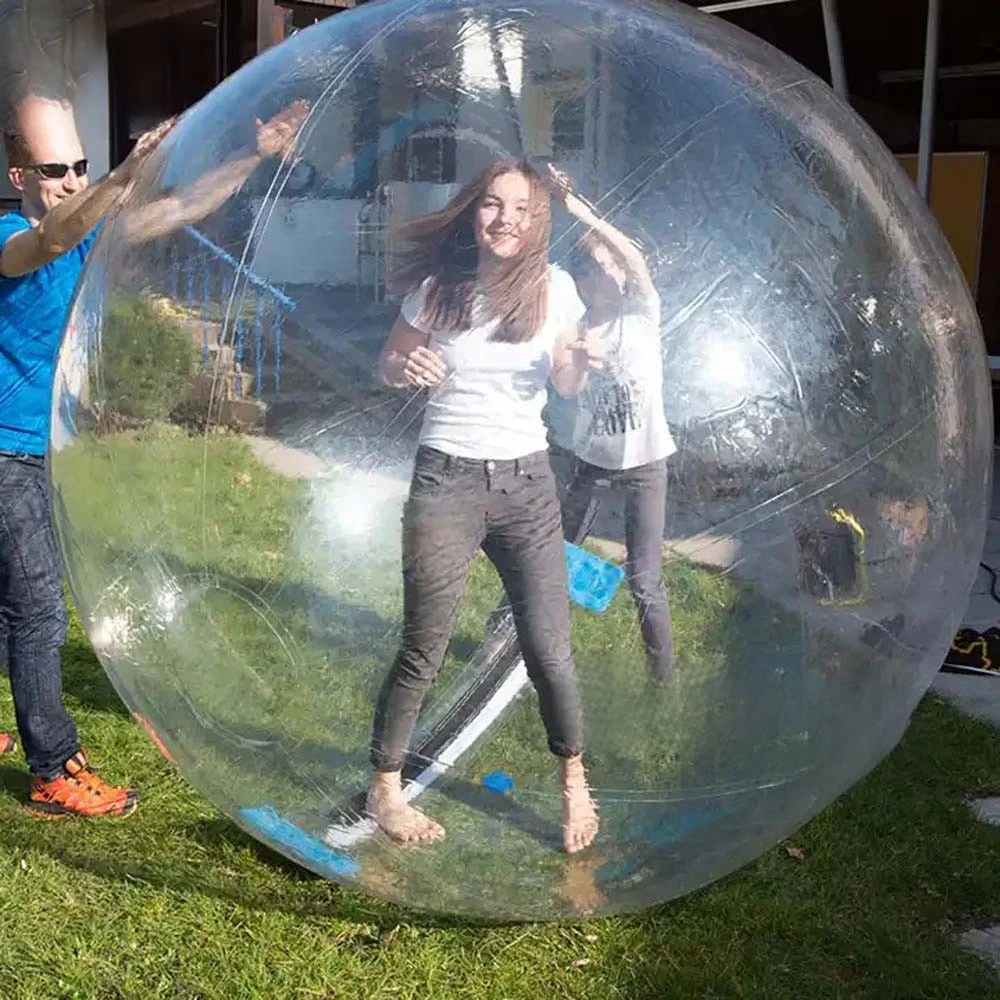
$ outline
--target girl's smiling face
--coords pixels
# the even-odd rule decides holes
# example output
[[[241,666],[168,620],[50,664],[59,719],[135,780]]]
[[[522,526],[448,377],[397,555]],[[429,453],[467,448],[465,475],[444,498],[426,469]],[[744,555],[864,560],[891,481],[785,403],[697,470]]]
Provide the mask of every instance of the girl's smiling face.
[[[528,177],[519,172],[508,172],[498,176],[491,181],[478,204],[475,213],[475,234],[477,246],[497,258],[507,260],[516,257],[521,251],[532,226],[532,186]]]

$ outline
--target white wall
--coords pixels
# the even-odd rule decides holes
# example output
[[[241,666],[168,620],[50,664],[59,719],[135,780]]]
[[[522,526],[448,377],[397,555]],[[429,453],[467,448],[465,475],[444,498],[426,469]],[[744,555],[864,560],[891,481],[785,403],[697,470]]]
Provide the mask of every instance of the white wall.
[[[354,285],[357,279],[357,220],[361,202],[349,199],[285,200],[276,207],[256,198],[252,205],[253,216],[268,219],[259,235],[250,267],[258,276],[272,283],[305,283],[325,285]]]
[[[91,161],[91,178],[102,177],[110,168],[110,103],[108,81],[107,44],[100,46],[92,72],[83,81],[74,101],[78,125],[85,149]]]
[[[102,44],[96,53],[91,68],[84,74],[74,95],[74,107],[78,126],[86,152],[91,161],[90,175],[93,179],[101,176],[109,170],[110,140],[110,115],[106,43]],[[7,178],[7,161],[0,146],[0,198],[17,198],[17,192],[11,187]],[[74,31],[71,22],[70,31]]]
[[[366,288],[372,281],[376,261],[368,254],[359,262],[359,215],[363,204],[356,199],[306,198],[281,198],[275,206],[258,200],[250,206],[255,217],[268,219],[257,240],[251,268],[260,276],[274,283],[309,283],[354,286],[359,277]],[[531,53],[525,54],[520,37],[503,34],[499,42],[529,155],[552,156],[552,117],[557,101],[565,96],[588,95],[587,128],[580,164],[558,163],[563,168],[585,167],[604,173],[616,169],[608,153],[611,122],[619,112],[607,66],[602,68],[601,106],[590,76],[598,69],[588,46],[551,53],[553,80],[547,83],[530,80]],[[475,140],[461,143],[456,171],[462,180],[470,178],[492,158],[488,140],[495,139],[496,153],[517,149],[513,125],[507,106],[498,97],[496,108],[484,107],[482,100],[461,101],[454,127],[457,136]],[[333,172],[350,149],[351,122],[354,111],[346,101],[332,114],[341,116],[322,123],[304,154],[322,173]],[[444,207],[460,185],[417,182],[394,182],[387,185],[393,222]],[[487,93],[496,88],[496,66],[486,29],[463,31],[463,91],[472,94]],[[413,108],[412,92],[407,88],[396,94],[384,92],[371,97],[401,110]],[[505,124],[512,134],[504,135]]]
[[[257,275],[273,283],[306,283],[326,285],[355,285],[358,279],[359,219],[364,203],[353,199],[303,199],[283,201],[276,207],[256,198],[250,207],[255,217],[268,220],[261,230],[250,267]],[[395,222],[444,207],[457,192],[459,186],[454,184],[400,183],[386,185]],[[374,261],[369,253],[361,263],[363,284],[371,285]],[[370,251],[379,237],[373,233],[366,245]],[[381,253],[387,250],[383,239]]]

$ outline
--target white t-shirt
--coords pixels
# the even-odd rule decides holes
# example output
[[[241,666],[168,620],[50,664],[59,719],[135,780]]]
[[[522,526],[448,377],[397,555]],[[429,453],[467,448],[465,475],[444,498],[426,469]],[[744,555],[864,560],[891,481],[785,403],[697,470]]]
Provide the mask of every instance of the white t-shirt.
[[[548,448],[542,412],[557,339],[568,331],[573,334],[585,310],[571,277],[559,267],[549,266],[548,318],[532,340],[518,344],[490,340],[500,323],[496,319],[475,325],[475,305],[472,328],[460,331],[433,331],[420,319],[430,278],[404,300],[401,310],[402,318],[416,329],[430,333],[429,346],[440,353],[449,373],[442,384],[429,392],[419,443],[457,457],[504,460],[519,458]]]
[[[659,330],[659,303],[644,303],[626,300],[622,314],[614,320],[590,331],[600,336],[606,352],[604,370],[590,373],[587,386],[578,398],[571,449],[580,459],[592,465],[609,470],[631,469],[665,458],[677,451],[664,414],[663,397],[663,366]]]

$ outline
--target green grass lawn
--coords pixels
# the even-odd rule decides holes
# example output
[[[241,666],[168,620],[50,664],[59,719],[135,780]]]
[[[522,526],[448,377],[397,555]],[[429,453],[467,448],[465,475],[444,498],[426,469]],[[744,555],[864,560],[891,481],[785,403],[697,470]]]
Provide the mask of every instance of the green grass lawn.
[[[384,480],[366,491],[361,474],[304,482],[286,479],[260,463],[241,439],[223,434],[194,439],[175,429],[155,427],[142,432],[81,440],[54,461],[60,499],[76,527],[69,541],[70,578],[127,703],[147,716],[193,785],[230,815],[261,807],[274,808],[314,836],[365,787],[373,704],[397,645],[401,603],[399,503]],[[675,560],[664,567],[672,597],[680,680],[667,690],[651,685],[630,597],[622,587],[605,614],[574,609],[574,653],[583,694],[589,767],[602,815],[602,837],[586,862],[569,864],[560,851],[560,799],[556,764],[545,743],[536,697],[529,687],[495,728],[424,794],[422,801],[449,829],[449,839],[436,851],[402,853],[374,838],[352,847],[349,858],[388,897],[460,914],[537,918],[613,912],[674,896],[711,881],[791,830],[867,768],[865,757],[844,751],[843,719],[854,701],[885,710],[891,663],[874,670],[867,652],[840,647],[739,579]],[[464,694],[470,657],[502,592],[495,571],[482,556],[474,563],[448,659],[421,716],[425,727]],[[483,789],[481,777],[497,770],[512,774],[516,788],[502,799]],[[878,720],[888,731],[903,724],[902,696],[893,719]],[[359,510],[369,519],[366,531],[354,530]]]
[[[20,762],[4,761],[0,817],[0,995],[15,998],[350,998],[627,998],[633,1000],[676,998],[977,998],[1000,997],[1000,988],[981,964],[955,947],[956,931],[1000,918],[999,832],[974,821],[962,803],[968,797],[1000,792],[1000,742],[988,727],[959,716],[935,698],[926,699],[901,746],[875,772],[792,838],[805,857],[791,858],[783,845],[708,889],[639,915],[574,924],[485,927],[426,918],[316,879],[256,845],[188,786],[130,719],[105,679],[76,621],[65,655],[68,704],[107,776],[134,782],[144,794],[140,812],[121,824],[36,820],[21,810],[28,778]]]
[[[124,823],[41,822],[20,811],[28,777],[16,761],[3,762],[3,890],[0,894],[0,995],[19,997],[719,997],[1000,997],[986,970],[954,946],[954,930],[1000,917],[999,833],[972,820],[963,799],[1000,791],[1000,749],[993,733],[931,699],[924,704],[902,746],[878,770],[794,836],[801,858],[780,847],[707,889],[633,917],[557,925],[476,926],[418,915],[322,881],[258,845],[200,796],[157,751],[117,698],[75,618],[65,658],[67,696],[87,743],[110,778],[134,782],[144,799],[138,815]],[[269,802],[308,825],[363,782],[372,697],[397,640],[398,560],[390,528],[369,535],[364,558],[335,527],[315,521],[341,495],[316,498],[316,486],[283,480],[259,465],[235,439],[193,440],[171,431],[85,443],[60,458],[64,498],[75,515],[85,513],[70,564],[77,582],[113,581],[116,681],[130,702],[143,705],[189,779],[227,809]],[[824,756],[849,743],[849,733],[800,746],[803,725],[824,723],[829,703],[866,682],[865,666],[828,647],[822,669],[789,678],[788,669],[809,660],[810,646],[794,617],[735,582],[684,563],[668,566],[681,660],[678,687],[660,697],[645,682],[628,596],[620,593],[603,619],[577,610],[574,635],[605,832],[598,848],[571,862],[552,848],[558,830],[552,772],[532,696],[526,696],[459,770],[426,795],[426,805],[450,827],[447,848],[401,853],[370,843],[358,848],[359,888],[459,911],[479,892],[478,910],[567,915],[625,897],[633,878],[652,895],[676,891],[699,863],[703,882],[730,829],[768,828],[772,807],[793,819],[809,780],[842,781],[845,772],[824,771]],[[485,566],[476,566],[436,705],[443,706],[500,590]],[[476,778],[497,767],[514,772],[519,788],[505,800],[484,798]],[[187,602],[178,616],[156,603],[164,580],[183,577]],[[699,790],[716,811],[692,835],[681,828],[705,803],[652,792]],[[786,679],[761,698],[759,662],[781,651]],[[678,834],[658,853],[642,841],[651,819]],[[749,777],[788,778],[775,792],[752,794]],[[716,795],[724,778],[740,795]],[[109,609],[87,607],[95,622]]]

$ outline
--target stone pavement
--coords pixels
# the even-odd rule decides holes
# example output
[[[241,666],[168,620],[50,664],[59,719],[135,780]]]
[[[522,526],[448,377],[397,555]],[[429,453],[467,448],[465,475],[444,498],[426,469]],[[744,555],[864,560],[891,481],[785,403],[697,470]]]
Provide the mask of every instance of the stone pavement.
[[[982,630],[992,625],[1000,624],[1000,606],[992,594],[993,581],[991,575],[981,567],[972,591],[964,624],[977,629]],[[982,562],[993,567],[1000,573],[1000,469],[994,478],[990,518],[983,553]],[[995,464],[1000,462],[1000,447],[995,452]],[[1000,592],[1000,580],[998,580],[998,592]]]
[[[1000,676],[946,674],[940,673],[931,688],[967,714],[987,720],[1000,728]],[[1000,604],[992,595],[993,580],[989,573],[981,568],[970,596],[969,604],[963,624],[981,631],[993,625],[1000,625]],[[993,567],[1000,573],[1000,473],[994,477],[991,511],[983,553],[982,562]],[[995,459],[1000,459],[1000,449],[995,450]],[[1000,594],[1000,578],[996,587]]]
[[[951,674],[940,673],[931,688],[962,711],[1000,727],[1000,677]],[[964,624],[981,631],[990,626],[1000,624],[1000,603],[992,596],[993,578],[981,568],[972,592]],[[959,939],[963,947],[978,956],[1000,973],[1000,923],[989,927],[973,929],[962,934]],[[1000,571],[1000,474],[995,474],[990,518],[982,561]],[[983,822],[1000,827],[1000,798],[988,798],[969,803],[970,809]],[[1000,449],[996,449],[995,460],[1000,458]]]
[[[1000,676],[968,675],[941,673],[936,678],[931,689],[967,714],[990,722],[1000,728]],[[1000,624],[1000,614],[996,618]],[[1000,605],[996,606],[1000,612]]]
[[[1000,924],[995,926],[982,929],[974,929],[961,934],[960,939],[963,947],[977,955],[996,970],[1000,975]]]
[[[970,805],[974,813],[979,820],[996,826],[1000,826],[1000,798],[993,798],[979,799]]]
[[[290,446],[277,439],[256,435],[248,435],[243,438],[257,459],[275,472],[293,479],[309,479],[317,477],[327,470],[327,463],[313,452]]]

